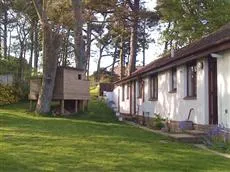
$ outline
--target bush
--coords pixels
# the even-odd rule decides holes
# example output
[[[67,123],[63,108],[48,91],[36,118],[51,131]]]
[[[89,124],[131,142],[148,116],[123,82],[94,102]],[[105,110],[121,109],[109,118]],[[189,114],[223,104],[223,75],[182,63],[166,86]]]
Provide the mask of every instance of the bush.
[[[155,123],[155,128],[160,130],[165,127],[164,123],[160,121],[159,121]]]
[[[0,84],[0,105],[2,105],[14,103],[18,102],[20,98],[19,96],[20,94],[18,89],[15,88],[17,87],[7,85],[5,86]]]
[[[219,125],[209,130],[206,137],[204,139],[204,143],[211,148],[212,148],[219,151],[226,153],[230,153],[230,142],[227,135],[228,131],[226,131],[226,130],[223,126]]]
[[[165,127],[164,121],[166,120],[164,119],[159,115],[161,114],[155,114],[153,118],[149,121],[148,126],[151,128],[159,130]]]

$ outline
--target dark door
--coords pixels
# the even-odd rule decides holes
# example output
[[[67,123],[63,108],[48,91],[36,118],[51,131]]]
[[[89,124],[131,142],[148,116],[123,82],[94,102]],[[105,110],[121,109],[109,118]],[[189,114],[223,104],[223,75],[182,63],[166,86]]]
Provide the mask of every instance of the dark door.
[[[143,79],[142,84],[142,102],[145,102],[145,88],[144,90],[145,86],[145,81]]]
[[[134,115],[136,115],[136,81],[133,82],[134,85],[133,90],[134,88],[133,93],[134,93],[133,96],[134,102],[133,100],[134,104],[133,102],[134,110]]]
[[[209,57],[208,59],[209,69],[209,124],[218,124],[218,109],[217,100],[218,102],[217,95],[217,62],[216,58]]]
[[[118,112],[120,112],[120,87],[118,90]]]
[[[133,89],[132,84],[134,82],[131,81],[129,85],[128,83],[129,88],[129,92],[128,95],[129,93],[130,103],[130,114],[132,117],[132,97],[133,99],[132,92],[132,87]]]

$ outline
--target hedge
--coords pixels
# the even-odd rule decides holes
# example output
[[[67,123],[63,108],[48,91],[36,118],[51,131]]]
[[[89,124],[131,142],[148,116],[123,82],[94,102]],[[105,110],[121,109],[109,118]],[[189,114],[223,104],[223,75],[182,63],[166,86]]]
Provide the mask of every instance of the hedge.
[[[0,105],[2,105],[14,103],[18,102],[20,98],[19,99],[20,95],[19,97],[20,94],[18,89],[15,88],[17,87],[6,85],[1,85],[0,83]]]

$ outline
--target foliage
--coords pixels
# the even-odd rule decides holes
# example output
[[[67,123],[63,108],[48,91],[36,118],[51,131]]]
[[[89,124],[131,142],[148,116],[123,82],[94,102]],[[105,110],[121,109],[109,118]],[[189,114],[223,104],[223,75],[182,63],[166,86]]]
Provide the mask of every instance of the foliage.
[[[228,139],[227,141],[227,129],[226,129],[223,127],[219,125],[220,126],[217,126],[209,130],[208,133],[207,138],[206,136],[205,143],[211,148],[222,152],[229,153],[230,153],[230,143]]]
[[[230,1],[226,0],[204,0],[200,1],[194,0],[189,1],[183,0],[179,1],[171,0],[157,0],[158,4],[157,9],[160,14],[162,21],[167,24],[165,31],[163,31],[163,40],[169,43],[176,48],[181,47],[189,43],[215,31],[222,26],[230,21],[230,16],[229,11],[230,5]]]
[[[0,84],[0,105],[9,104],[15,103],[19,101],[20,95],[19,90],[12,86],[7,85],[5,86]]]
[[[10,57],[5,58],[7,59],[0,59],[0,74],[7,74],[11,73],[12,74],[17,74],[18,72],[19,67],[20,63],[19,65],[20,62],[18,58],[10,56]],[[25,74],[27,71],[29,74],[29,66],[26,60],[24,58],[22,64],[23,65],[24,65]]]
[[[159,130],[165,127],[165,122],[164,124],[165,119],[160,116],[162,115],[158,114],[154,114],[154,115],[153,119],[152,117],[148,124],[149,126],[150,127],[154,129],[158,129]]]
[[[93,80],[98,82],[105,83],[112,82],[118,80],[118,76],[114,75],[111,75],[113,74],[109,71],[108,71],[104,68],[100,68],[99,71],[95,71],[91,76],[92,79],[93,77]]]
[[[102,102],[90,101],[89,112],[73,118],[61,118],[36,116],[28,111],[29,103],[22,103],[0,107],[1,130],[0,135],[0,157],[1,171],[7,172],[12,171],[22,172],[53,171],[121,171],[125,172],[136,171],[195,171],[210,171],[214,172],[223,171],[227,172],[230,167],[229,160],[222,157],[186,144],[171,141],[164,137],[119,122],[114,118],[114,114]]]

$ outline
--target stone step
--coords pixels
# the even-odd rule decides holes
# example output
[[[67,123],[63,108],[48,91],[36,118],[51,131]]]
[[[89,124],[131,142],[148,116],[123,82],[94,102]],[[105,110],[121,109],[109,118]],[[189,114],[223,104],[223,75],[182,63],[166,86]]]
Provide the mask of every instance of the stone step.
[[[184,132],[191,135],[196,136],[205,136],[208,134],[206,132],[199,130],[185,130]]]
[[[168,136],[170,139],[186,143],[202,143],[202,137],[198,136],[190,135],[192,134],[180,133],[175,133],[173,134],[168,134]]]

